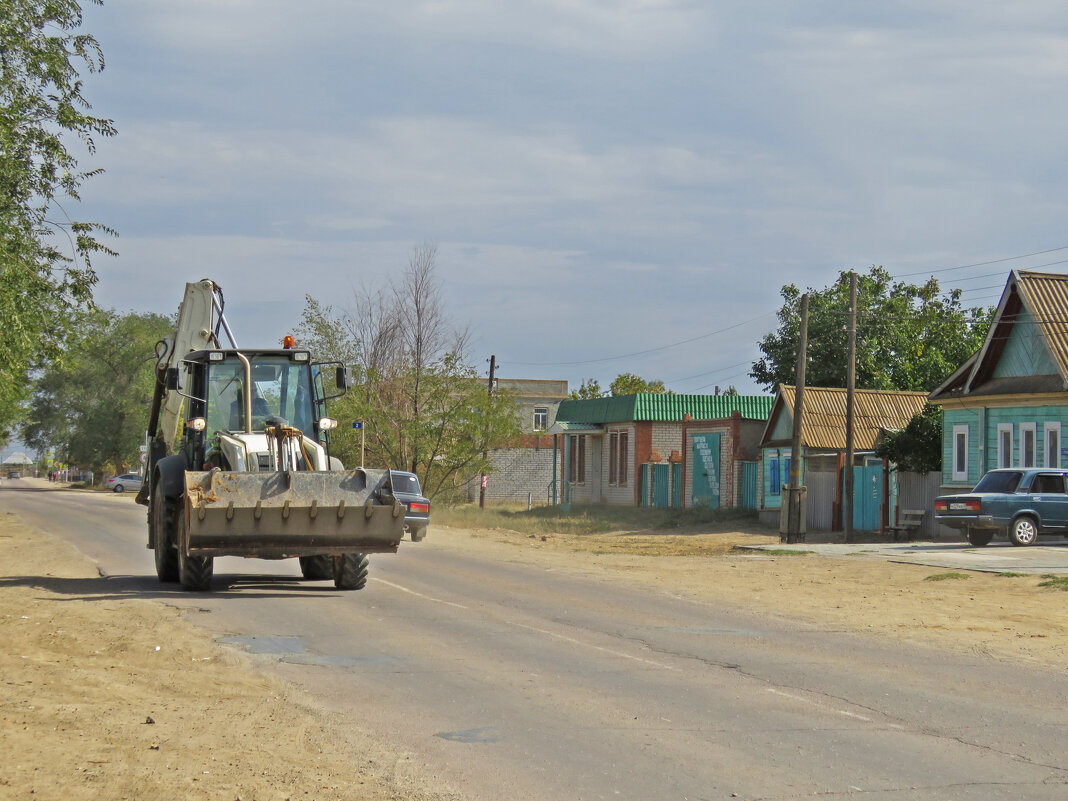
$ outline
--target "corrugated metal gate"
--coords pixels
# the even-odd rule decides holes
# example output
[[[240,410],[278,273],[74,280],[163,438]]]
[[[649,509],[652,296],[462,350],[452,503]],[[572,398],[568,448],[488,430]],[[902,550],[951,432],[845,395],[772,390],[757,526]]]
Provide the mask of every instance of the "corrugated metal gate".
[[[742,509],[756,509],[758,501],[759,469],[759,463],[755,462],[741,462],[741,497],[740,501]]]

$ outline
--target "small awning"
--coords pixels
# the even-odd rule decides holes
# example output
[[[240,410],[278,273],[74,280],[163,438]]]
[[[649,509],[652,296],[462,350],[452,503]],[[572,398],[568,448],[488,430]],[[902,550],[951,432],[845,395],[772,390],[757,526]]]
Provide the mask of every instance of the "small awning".
[[[604,434],[601,426],[595,424],[565,421],[556,421],[553,426],[546,430],[538,433],[546,435],[567,434],[585,434],[594,436]]]

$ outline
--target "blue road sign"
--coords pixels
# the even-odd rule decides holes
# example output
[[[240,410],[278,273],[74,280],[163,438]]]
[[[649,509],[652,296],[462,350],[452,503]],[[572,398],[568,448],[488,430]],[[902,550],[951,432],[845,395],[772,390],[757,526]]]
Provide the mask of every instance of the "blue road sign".
[[[358,421],[354,421],[352,424],[352,428],[358,430],[363,428],[363,423]]]

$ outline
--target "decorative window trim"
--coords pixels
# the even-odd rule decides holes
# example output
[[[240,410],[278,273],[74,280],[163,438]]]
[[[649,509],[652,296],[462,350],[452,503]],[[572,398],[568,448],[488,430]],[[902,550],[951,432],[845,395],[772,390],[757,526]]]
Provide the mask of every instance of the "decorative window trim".
[[[1061,423],[1058,421],[1045,422],[1043,426],[1044,460],[1045,466],[1049,468],[1061,468],[1061,450],[1062,446],[1061,429]],[[1051,442],[1051,434],[1054,435],[1055,442]]]
[[[1008,468],[1013,466],[1014,426],[1012,423],[1003,423],[997,425],[997,466],[1000,468]],[[1007,449],[1003,447],[1004,443],[1003,435],[1008,433],[1008,445]]]
[[[965,424],[957,424],[953,426],[951,445],[952,481],[968,481],[968,466],[969,426]]]
[[[1038,445],[1037,438],[1037,424],[1033,422],[1028,423],[1020,423],[1020,452],[1019,465],[1022,467],[1036,467],[1038,459],[1037,449]],[[1030,439],[1030,448],[1028,448],[1028,442]]]

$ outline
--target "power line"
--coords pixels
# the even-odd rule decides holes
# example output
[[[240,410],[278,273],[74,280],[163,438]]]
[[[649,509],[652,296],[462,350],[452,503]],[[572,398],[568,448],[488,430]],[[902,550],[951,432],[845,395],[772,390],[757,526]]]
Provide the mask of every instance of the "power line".
[[[564,362],[512,362],[512,364],[527,366],[568,366],[590,364],[628,358],[666,350],[713,336],[750,324],[776,313],[776,312],[762,314],[750,319],[730,326],[673,343],[644,350],[615,356],[584,360]]]
[[[1068,250],[1068,246],[1062,246],[1051,249],[986,261],[952,267],[940,268],[900,274],[897,277],[907,277],[959,270],[1022,259],[1061,251]],[[1051,264],[1064,263],[1066,262],[1054,262]],[[1039,265],[1042,266],[1051,266],[1049,265]]]

